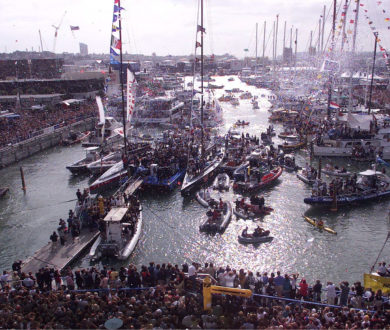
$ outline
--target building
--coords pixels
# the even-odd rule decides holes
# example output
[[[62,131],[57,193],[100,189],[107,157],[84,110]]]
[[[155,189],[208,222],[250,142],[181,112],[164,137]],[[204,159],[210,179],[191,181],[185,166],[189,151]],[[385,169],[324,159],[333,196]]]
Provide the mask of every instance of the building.
[[[87,56],[88,54],[88,45],[83,43],[79,43],[80,53],[81,56]]]

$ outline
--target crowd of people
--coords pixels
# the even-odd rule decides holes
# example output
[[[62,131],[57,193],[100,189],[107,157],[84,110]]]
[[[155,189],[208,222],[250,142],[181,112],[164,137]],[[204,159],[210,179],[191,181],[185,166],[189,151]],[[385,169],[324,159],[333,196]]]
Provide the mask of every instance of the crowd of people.
[[[4,271],[0,279],[0,327],[5,328],[22,328],[26,329],[47,328],[102,328],[109,319],[119,320],[123,328],[224,328],[245,329],[264,328],[311,329],[334,328],[354,329],[383,328],[390,326],[390,314],[387,310],[388,305],[387,298],[380,290],[373,292],[357,282],[350,286],[348,282],[341,282],[338,286],[330,281],[325,285],[319,280],[314,281],[310,287],[305,278],[299,278],[299,274],[282,275],[280,271],[273,273],[238,270],[228,267],[215,267],[212,263],[184,265],[162,264],[152,263],[138,267],[131,263],[128,267],[113,268],[103,267],[99,269],[95,267],[73,271],[69,268],[62,272],[48,267],[42,268],[35,274],[21,272],[21,262],[17,261],[12,266],[12,272]],[[230,288],[252,289],[253,294],[249,299],[230,295],[213,295],[212,310],[203,310],[202,281],[205,275],[210,275],[214,284]]]
[[[61,107],[56,107],[49,110],[29,110],[25,109],[19,110],[15,109],[11,111],[21,117],[15,118],[10,118],[4,117],[0,118],[0,148],[20,142],[41,134],[45,128],[52,127],[59,127],[66,126],[81,120],[91,117],[95,117],[97,113],[95,102],[89,102],[76,107],[69,107],[65,109]]]

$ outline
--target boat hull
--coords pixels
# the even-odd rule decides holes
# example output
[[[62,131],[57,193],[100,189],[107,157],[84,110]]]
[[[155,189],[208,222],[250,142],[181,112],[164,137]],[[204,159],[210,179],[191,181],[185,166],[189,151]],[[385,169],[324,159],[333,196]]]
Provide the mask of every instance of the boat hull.
[[[383,198],[387,198],[390,197],[390,190],[375,193],[371,193],[364,195],[343,195],[337,196],[336,200],[337,202],[337,206],[352,205],[360,203],[366,201],[372,201],[379,200]],[[304,198],[304,203],[311,205],[320,206],[334,206],[334,198],[329,196],[315,196],[313,197]]]

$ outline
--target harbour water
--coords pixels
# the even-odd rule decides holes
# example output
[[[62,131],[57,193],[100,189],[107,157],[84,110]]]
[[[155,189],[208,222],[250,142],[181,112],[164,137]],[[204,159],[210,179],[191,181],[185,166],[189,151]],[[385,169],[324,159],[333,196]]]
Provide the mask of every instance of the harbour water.
[[[180,264],[195,261],[202,263],[211,261],[218,265],[230,265],[237,269],[243,268],[262,272],[280,270],[287,273],[297,272],[309,279],[332,280],[336,282],[343,280],[362,280],[363,273],[369,271],[390,229],[388,217],[388,200],[360,205],[352,208],[343,208],[336,212],[312,208],[303,203],[303,198],[310,194],[310,188],[296,178],[296,174],[284,172],[276,184],[263,191],[267,204],[274,208],[273,213],[256,222],[239,220],[234,217],[224,234],[212,236],[199,232],[199,225],[206,217],[204,208],[194,199],[183,199],[178,188],[172,193],[150,193],[141,195],[144,212],[144,223],[143,232],[135,252],[126,263],[144,264],[153,261],[160,263],[167,262]],[[49,235],[57,228],[59,217],[66,218],[69,209],[74,208],[75,191],[88,185],[89,177],[73,177],[64,167],[84,156],[81,146],[53,148],[0,171],[1,185],[10,187],[10,193],[0,201],[0,269],[9,269],[14,260],[26,258],[49,241]],[[236,76],[234,81],[228,82],[228,77],[217,77],[215,84],[231,88],[238,87],[259,96],[259,109],[253,110],[250,100],[240,100],[240,106],[236,107],[223,103],[225,124],[221,130],[225,131],[238,119],[249,121],[250,125],[243,131],[258,135],[268,127],[269,105],[267,97],[271,92],[242,84]],[[258,224],[271,231],[274,241],[259,246],[241,245],[236,238],[246,225],[252,229]],[[326,225],[337,231],[337,235],[319,231],[303,220],[302,214],[315,218],[322,218]],[[302,166],[308,159],[307,150],[296,151],[296,162]],[[343,164],[350,170],[365,169],[364,165],[337,160],[337,164]],[[27,187],[26,195],[21,189],[19,166],[24,168]],[[89,267],[92,262],[85,256],[75,266]],[[390,260],[390,250],[385,248],[380,260]],[[223,194],[233,201],[238,197],[230,191]],[[280,125],[275,125],[277,133],[283,129]],[[109,260],[102,260],[104,264],[110,265]],[[224,90],[216,90],[219,97]],[[323,166],[330,160],[322,159]],[[282,141],[275,139],[276,144]]]

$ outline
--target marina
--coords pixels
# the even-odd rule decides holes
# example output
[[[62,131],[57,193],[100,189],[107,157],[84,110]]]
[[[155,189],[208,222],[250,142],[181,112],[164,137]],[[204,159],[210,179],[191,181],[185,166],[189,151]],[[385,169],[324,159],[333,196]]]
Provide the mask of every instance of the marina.
[[[387,232],[387,220],[386,201],[364,204],[357,207],[348,207],[336,212],[328,210],[312,208],[303,203],[303,197],[311,194],[311,188],[296,178],[296,174],[284,171],[279,184],[261,192],[266,200],[266,204],[275,210],[263,219],[263,226],[272,231],[273,240],[271,245],[266,243],[259,247],[247,246],[243,247],[237,241],[237,236],[247,221],[235,219],[235,214],[225,233],[214,237],[205,236],[198,232],[198,227],[205,218],[201,215],[204,209],[194,198],[183,200],[180,194],[180,185],[171,193],[162,195],[145,192],[141,196],[141,201],[144,208],[144,224],[139,243],[132,256],[126,263],[131,262],[140,265],[151,260],[176,260],[180,263],[196,258],[200,255],[204,258],[222,264],[230,263],[241,267],[266,269],[282,268],[288,271],[298,271],[308,277],[350,279],[360,278],[362,272],[368,268]],[[68,147],[56,147],[40,153],[2,170],[3,185],[10,187],[9,193],[1,199],[3,225],[0,232],[2,252],[1,266],[6,269],[15,260],[28,258],[48,242],[50,234],[56,229],[59,217],[66,215],[74,202],[62,203],[76,198],[75,193],[78,188],[82,189],[88,186],[90,178],[86,176],[73,176],[66,170],[65,165],[81,158],[85,154],[80,145]],[[261,108],[255,113],[249,102],[241,105],[240,117],[250,118],[251,124],[245,131],[253,135],[265,130],[268,126],[268,101],[264,100]],[[324,235],[314,230],[302,220],[302,213],[312,218],[320,217],[339,235]],[[268,95],[269,91],[243,85],[237,78],[230,83],[227,77],[216,77],[218,83],[249,90],[253,93]],[[225,130],[237,121],[237,113],[233,107],[226,106],[224,110]],[[350,163],[340,160],[338,164],[353,172],[366,169],[366,165],[358,163]],[[297,165],[304,167],[309,155],[306,150],[294,152]],[[19,166],[24,167],[27,189],[26,195],[21,188]],[[86,267],[90,265],[90,258],[82,256],[74,265]],[[55,194],[50,193],[53,186],[49,182],[57,182],[64,187]],[[231,191],[219,193],[233,201],[239,196]],[[348,250],[344,249],[345,241],[352,247]],[[283,127],[275,126],[277,133]],[[192,237],[192,241],[187,241],[188,234]],[[305,256],[310,252],[310,262]],[[357,251],[365,251],[364,257]],[[385,249],[383,259],[388,255]],[[30,220],[26,221],[27,212]],[[312,166],[318,167],[315,161]],[[26,244],[15,244],[22,241]],[[348,267],[340,267],[343,263]]]
[[[25,329],[59,328],[152,329],[246,329],[350,329],[387,328],[390,323],[390,251],[387,247],[390,236],[390,60],[386,45],[390,23],[388,3],[359,0],[330,0],[328,4],[304,4],[294,0],[279,7],[266,0],[261,6],[245,7],[245,1],[229,2],[194,0],[193,8],[186,2],[150,0],[150,5],[115,0],[90,8],[82,26],[70,25],[71,42],[61,26],[80,19],[63,4],[55,10],[64,11],[55,28],[52,50],[46,46],[46,20],[41,14],[33,19],[41,21],[38,51],[19,50],[31,37],[23,19],[15,23],[15,44],[3,35],[6,48],[0,60],[0,269],[0,328]],[[79,48],[79,53],[68,52],[70,43]],[[19,27],[24,25],[25,37],[17,36]],[[320,14],[319,21],[305,19]],[[259,29],[258,17],[266,19]],[[24,7],[19,14],[28,20]],[[189,38],[191,24],[195,39]],[[193,47],[182,46],[190,39]],[[189,21],[189,12],[197,21]]]

